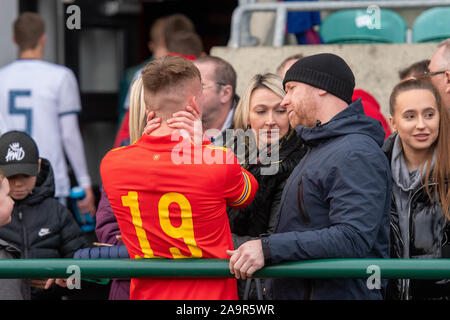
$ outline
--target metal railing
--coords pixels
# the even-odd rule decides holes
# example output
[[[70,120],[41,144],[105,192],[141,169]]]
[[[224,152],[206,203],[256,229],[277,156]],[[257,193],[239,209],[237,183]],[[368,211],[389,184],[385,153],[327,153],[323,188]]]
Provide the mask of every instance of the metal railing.
[[[0,261],[0,278],[66,278],[71,275],[74,266],[79,268],[81,278],[85,279],[106,278],[170,277],[234,277],[229,271],[229,260],[225,259],[93,259],[6,259]],[[294,277],[305,278],[368,278],[376,267],[382,278],[439,279],[450,279],[450,259],[324,259],[303,261],[287,262],[276,265],[265,267],[255,273],[253,277],[270,278]]]
[[[390,1],[326,1],[318,2],[314,1],[296,2],[283,2],[247,3],[241,4],[233,11],[232,18],[231,27],[230,46],[236,48],[247,45],[253,38],[250,34],[250,15],[255,12],[276,12],[273,42],[273,46],[278,47],[282,46],[284,42],[284,35],[288,11],[313,11],[330,10],[359,9],[368,8],[369,5],[375,5],[381,8],[396,8],[400,9],[413,8],[428,8],[438,6],[450,6],[450,0],[394,0]],[[254,43],[250,42],[250,45]]]

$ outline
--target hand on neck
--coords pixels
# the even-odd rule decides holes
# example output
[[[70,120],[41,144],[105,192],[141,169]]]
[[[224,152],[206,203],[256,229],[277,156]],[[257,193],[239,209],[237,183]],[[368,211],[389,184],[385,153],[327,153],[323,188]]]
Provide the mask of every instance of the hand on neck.
[[[177,129],[171,128],[168,126],[166,121],[164,119],[161,123],[160,127],[156,129],[152,132],[149,134],[152,136],[163,136],[170,135]]]

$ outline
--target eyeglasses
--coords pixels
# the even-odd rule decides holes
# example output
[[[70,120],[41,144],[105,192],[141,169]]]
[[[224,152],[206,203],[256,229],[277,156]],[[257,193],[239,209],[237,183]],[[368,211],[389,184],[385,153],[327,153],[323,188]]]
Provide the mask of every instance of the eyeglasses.
[[[202,84],[202,89],[207,89],[213,87],[214,87],[214,85],[224,86],[227,84],[219,82],[214,82],[214,84],[208,85]]]
[[[432,72],[428,71],[424,73],[426,76],[432,76],[444,73],[448,70],[444,70],[440,71]]]

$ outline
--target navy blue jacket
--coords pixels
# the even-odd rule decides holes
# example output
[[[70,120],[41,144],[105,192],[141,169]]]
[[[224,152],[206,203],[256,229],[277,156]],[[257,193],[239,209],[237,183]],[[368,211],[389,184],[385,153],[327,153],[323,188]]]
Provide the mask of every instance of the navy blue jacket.
[[[294,170],[289,178],[283,191],[276,233],[269,236],[263,243],[263,247],[266,264],[275,264],[284,261],[335,258],[389,258],[389,217],[391,190],[391,176],[389,164],[381,149],[385,134],[379,122],[365,115],[360,100],[357,100],[325,124],[310,128],[300,126],[295,129],[308,148],[307,153]],[[368,289],[366,283],[367,279],[283,279],[275,279],[273,286],[274,299],[381,299],[386,282],[382,280],[382,290]]]

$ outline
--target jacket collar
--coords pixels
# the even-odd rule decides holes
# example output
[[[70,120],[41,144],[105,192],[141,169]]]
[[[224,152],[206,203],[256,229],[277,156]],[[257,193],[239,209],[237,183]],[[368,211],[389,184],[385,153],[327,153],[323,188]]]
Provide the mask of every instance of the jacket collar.
[[[365,115],[361,100],[361,98],[355,101],[342,111],[334,116],[329,122],[323,124],[319,124],[314,127],[297,126],[296,131],[300,138],[308,145],[317,145],[323,141],[345,135],[352,134],[364,134],[370,136],[381,147],[383,143],[385,135],[383,128],[380,122]]]

